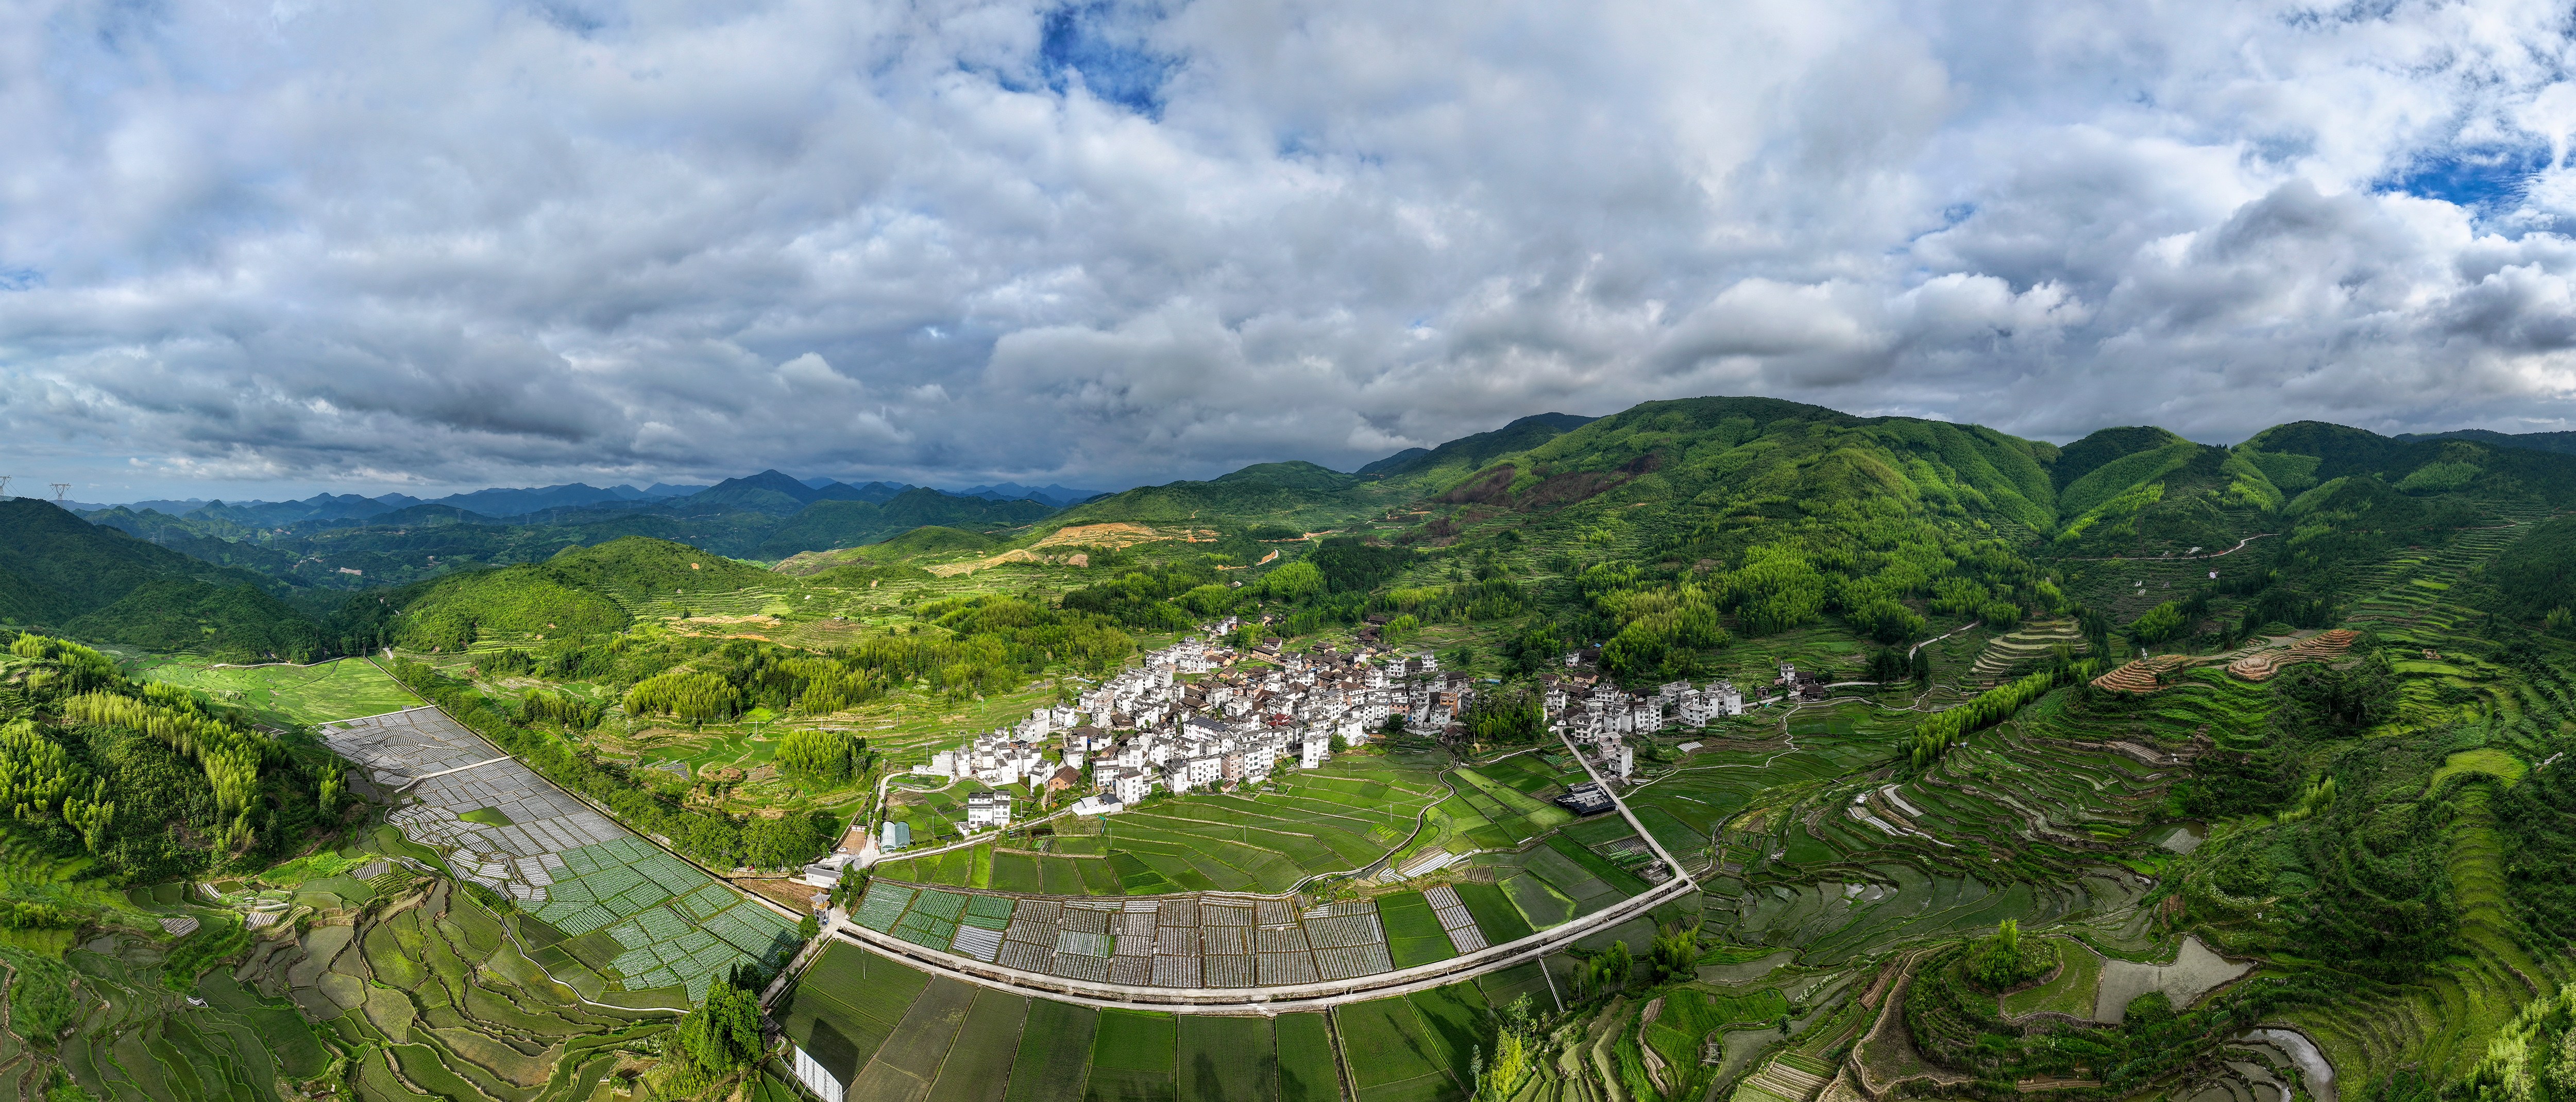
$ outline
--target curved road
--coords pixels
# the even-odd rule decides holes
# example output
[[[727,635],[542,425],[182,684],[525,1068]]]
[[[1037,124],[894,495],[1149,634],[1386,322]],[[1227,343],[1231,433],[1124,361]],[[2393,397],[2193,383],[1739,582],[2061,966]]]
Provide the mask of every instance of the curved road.
[[[1679,877],[1606,909],[1519,940],[1427,965],[1324,983],[1231,989],[1192,989],[1128,986],[1038,974],[931,950],[866,928],[836,921],[828,935],[903,960],[925,970],[984,987],[1102,1008],[1128,1007],[1190,1013],[1276,1013],[1316,1009],[1425,990],[1538,959],[1595,932],[1622,923],[1697,889],[1686,877]]]

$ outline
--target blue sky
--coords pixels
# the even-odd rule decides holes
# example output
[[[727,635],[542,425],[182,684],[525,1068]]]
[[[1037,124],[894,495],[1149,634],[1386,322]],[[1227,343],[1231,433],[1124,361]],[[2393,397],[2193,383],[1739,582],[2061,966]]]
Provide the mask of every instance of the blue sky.
[[[2215,443],[2309,416],[2385,431],[2576,428],[2576,187],[2570,15],[2551,4],[1851,3],[686,3],[42,3],[0,8],[0,472],[97,500],[445,491],[490,485],[702,481],[764,468],[934,484],[1136,485],[1295,457],[1346,467],[1548,410],[1601,415],[1650,398],[1744,393],[1971,422],[2061,442],[2107,424],[2157,423]]]

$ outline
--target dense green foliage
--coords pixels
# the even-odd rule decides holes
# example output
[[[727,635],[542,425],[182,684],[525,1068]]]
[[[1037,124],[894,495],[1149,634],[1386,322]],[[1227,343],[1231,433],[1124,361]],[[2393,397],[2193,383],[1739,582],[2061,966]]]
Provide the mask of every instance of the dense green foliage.
[[[673,1033],[678,1047],[696,1071],[709,1078],[727,1076],[751,1066],[763,1053],[759,1006],[755,994],[722,980],[711,987],[700,1006],[682,1018]]]
[[[2004,919],[1995,934],[1972,943],[1962,966],[1967,977],[1986,989],[2000,992],[2044,976],[2059,966],[2059,955],[2054,947],[2043,940],[2022,938],[2017,919]]]
[[[2088,681],[2101,673],[2101,663],[2088,659],[2032,674],[1983,693],[1958,706],[1937,713],[1917,725],[1910,749],[1911,763],[1917,770],[1928,766],[1970,734],[1995,725],[2057,686]]]
[[[866,763],[866,741],[845,730],[821,728],[796,728],[782,738],[775,759],[780,767],[792,775],[827,784],[845,783],[858,774]]]
[[[169,684],[130,682],[94,650],[41,636],[17,635],[0,665],[0,798],[12,834],[60,855],[88,855],[112,878],[142,881],[232,865],[263,863],[300,849],[334,825],[318,790],[334,759],[301,736],[290,742],[259,733],[196,694]]]

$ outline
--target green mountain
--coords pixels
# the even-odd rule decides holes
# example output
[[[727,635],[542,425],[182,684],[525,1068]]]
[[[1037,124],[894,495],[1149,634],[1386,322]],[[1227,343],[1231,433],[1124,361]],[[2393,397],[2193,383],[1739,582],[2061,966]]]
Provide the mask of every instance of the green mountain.
[[[1035,532],[1041,535],[1072,526],[1110,523],[1180,526],[1201,525],[1239,528],[1254,524],[1277,524],[1302,530],[1348,520],[1388,496],[1364,492],[1370,481],[1302,461],[1256,464],[1209,481],[1184,481],[1132,489],[1079,505],[1047,518]]]
[[[0,621],[28,627],[58,627],[86,638],[163,650],[185,650],[239,659],[282,658],[305,660],[320,652],[320,634],[316,623],[270,594],[281,584],[241,568],[213,565],[135,538],[114,528],[91,524],[50,503],[27,498],[0,498]]]
[[[629,537],[590,547],[568,548],[544,562],[455,575],[429,583],[403,601],[387,632],[397,644],[421,650],[452,651],[486,638],[583,636],[617,632],[632,623],[631,609],[656,600],[680,600],[691,594],[731,592],[760,584],[769,574],[761,568],[670,541]]]
[[[1052,507],[1029,500],[996,500],[952,495],[925,488],[910,489],[881,503],[837,500],[817,501],[791,516],[760,543],[756,557],[781,560],[799,553],[873,544],[900,533],[928,526],[967,528],[1018,527],[1037,521],[1055,512]]]
[[[1414,476],[1436,481],[1446,472],[1451,479],[1482,467],[1497,455],[1530,449],[1595,418],[1559,413],[1543,413],[1517,419],[1499,429],[1450,441],[1432,449],[1413,448],[1359,468],[1356,475],[1384,480],[1396,480]]]
[[[2502,448],[2516,448],[2576,455],[2576,432],[2559,431],[2511,434],[2487,430],[2470,429],[2428,434],[2401,434],[2393,439],[2405,442],[2464,440]]]

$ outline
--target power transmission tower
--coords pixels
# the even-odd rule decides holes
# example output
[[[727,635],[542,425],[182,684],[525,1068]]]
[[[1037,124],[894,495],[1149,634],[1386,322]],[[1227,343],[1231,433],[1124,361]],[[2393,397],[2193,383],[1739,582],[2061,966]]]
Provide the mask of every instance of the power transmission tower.
[[[51,483],[56,503],[60,504],[71,485],[67,483]]]
[[[6,492],[8,483],[12,476],[4,475],[0,475],[0,499],[4,499],[8,496]]]

